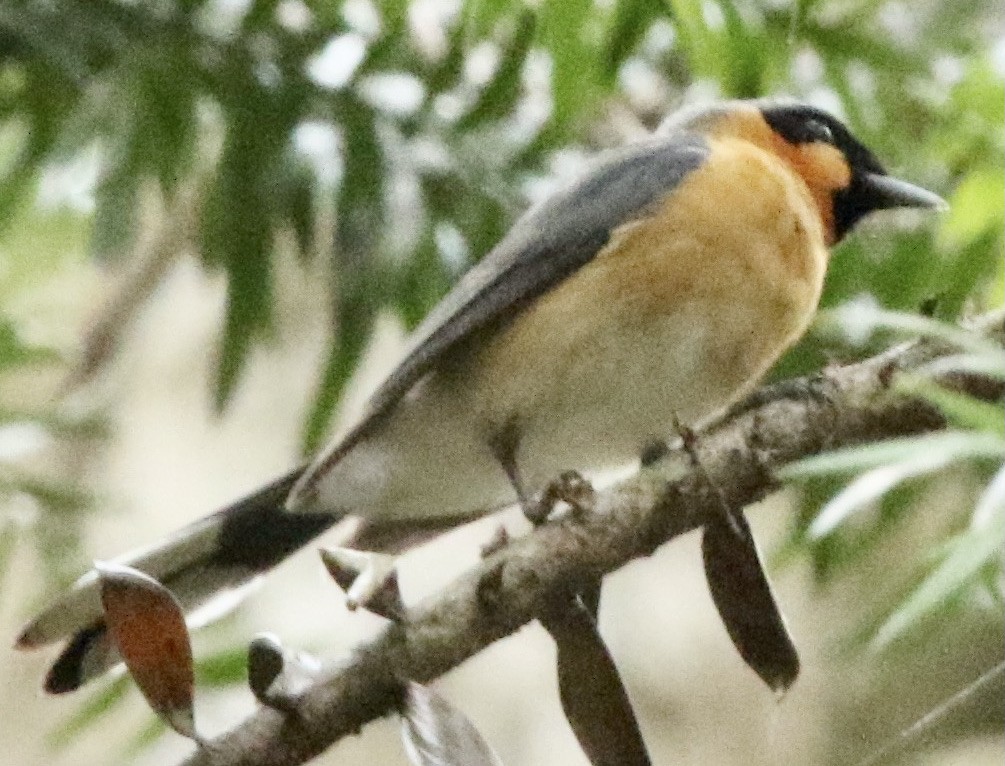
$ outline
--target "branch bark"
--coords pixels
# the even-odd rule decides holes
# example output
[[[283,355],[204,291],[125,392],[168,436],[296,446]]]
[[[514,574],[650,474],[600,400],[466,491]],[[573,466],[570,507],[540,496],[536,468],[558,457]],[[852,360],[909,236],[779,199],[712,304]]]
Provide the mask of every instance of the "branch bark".
[[[290,766],[303,763],[366,723],[396,710],[401,700],[402,678],[424,683],[441,676],[487,646],[545,613],[556,593],[572,591],[653,551],[672,539],[701,525],[707,515],[717,513],[721,499],[681,449],[671,449],[665,457],[627,480],[597,494],[593,511],[551,522],[489,556],[477,569],[462,576],[445,590],[407,610],[401,622],[391,624],[344,663],[327,667],[297,699],[293,715],[262,708],[233,730],[208,743],[185,762],[188,766]],[[829,370],[802,381],[802,392],[788,384],[781,398],[756,394],[751,402],[700,432],[695,449],[705,472],[733,508],[757,502],[778,487],[774,471],[792,461],[826,450],[868,441],[935,430],[945,422],[933,405],[892,393],[890,382],[898,371],[909,371],[952,351],[930,340],[900,346],[866,361]],[[987,397],[987,380],[957,377],[953,384]],[[993,326],[1000,334],[1000,315]]]

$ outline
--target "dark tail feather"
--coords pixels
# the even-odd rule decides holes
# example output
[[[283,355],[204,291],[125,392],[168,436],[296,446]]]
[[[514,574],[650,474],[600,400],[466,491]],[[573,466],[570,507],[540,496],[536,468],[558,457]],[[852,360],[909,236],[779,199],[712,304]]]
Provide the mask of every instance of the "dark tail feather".
[[[198,613],[204,609],[219,613],[217,596],[233,595],[257,575],[267,571],[335,524],[343,514],[289,513],[283,509],[287,494],[304,469],[299,468],[255,493],[184,528],[163,543],[117,560],[154,576],[175,594],[193,623],[200,622]],[[93,570],[81,577],[69,592],[32,621],[22,631],[16,645],[24,650],[39,647],[69,637],[69,641],[46,677],[45,690],[54,693],[70,692],[119,663],[119,657],[108,639],[101,608],[96,574]]]

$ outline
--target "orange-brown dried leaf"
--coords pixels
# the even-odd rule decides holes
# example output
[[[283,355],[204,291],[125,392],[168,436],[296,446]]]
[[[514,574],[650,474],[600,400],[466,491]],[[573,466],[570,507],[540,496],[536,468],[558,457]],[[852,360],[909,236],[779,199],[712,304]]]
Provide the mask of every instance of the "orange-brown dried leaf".
[[[193,709],[194,687],[194,672],[191,645],[182,609],[170,591],[148,575],[132,568],[116,564],[96,563],[100,583],[101,599],[110,634],[135,682],[153,709],[174,729],[185,736],[196,738]]]

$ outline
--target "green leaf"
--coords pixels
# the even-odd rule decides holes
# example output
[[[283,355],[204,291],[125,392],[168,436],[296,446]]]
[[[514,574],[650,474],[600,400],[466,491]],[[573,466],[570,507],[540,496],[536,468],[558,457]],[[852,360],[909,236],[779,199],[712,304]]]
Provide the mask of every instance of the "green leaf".
[[[1000,404],[988,402],[941,386],[927,379],[916,377],[899,376],[896,381],[895,388],[898,392],[923,398],[938,407],[951,425],[961,429],[970,429],[990,432],[1005,437],[1005,412]]]
[[[1000,233],[1003,217],[1001,200],[1005,195],[1005,179],[991,168],[982,167],[968,174],[956,187],[949,199],[949,210],[942,222],[939,234],[940,246],[947,248],[960,248],[982,237],[990,228]]]
[[[117,168],[100,182],[96,191],[96,204],[91,241],[91,251],[97,260],[114,260],[127,256],[136,235],[139,175],[137,166],[130,164]]]
[[[424,234],[417,248],[401,273],[397,289],[396,306],[406,328],[410,330],[414,329],[445,293],[449,289],[451,280],[438,251],[430,224]]]
[[[968,352],[998,356],[1003,352],[996,345],[978,334],[948,323],[916,314],[885,309],[868,297],[861,297],[819,314],[815,326],[821,332],[842,332],[852,344],[862,345],[878,330],[889,330],[903,335],[925,337],[943,341]]]
[[[853,513],[874,502],[905,481],[932,473],[945,467],[959,457],[948,451],[933,451],[914,455],[910,458],[869,470],[861,474],[823,507],[808,529],[808,535],[812,538],[820,538],[830,534]]]
[[[305,425],[303,439],[304,450],[309,453],[318,448],[327,432],[331,418],[369,339],[378,309],[386,297],[378,259],[385,214],[384,185],[384,152],[379,139],[375,114],[368,106],[350,94],[340,102],[338,115],[345,136],[344,165],[345,169],[336,200],[335,265],[334,280],[336,333],[326,361],[319,387]]]
[[[602,70],[605,84],[609,86],[614,84],[620,67],[633,52],[638,43],[654,20],[665,15],[665,7],[660,0],[618,0],[615,5],[602,54]]]
[[[425,75],[423,79],[429,96],[426,101],[427,108],[433,101],[433,97],[456,86],[463,75],[463,64],[466,51],[465,41],[466,37],[466,30],[462,19],[455,19],[451,24],[448,34],[448,45],[446,53]],[[473,4],[469,1],[463,5],[467,8]]]
[[[723,89],[725,95],[738,98],[752,98],[762,94],[763,87],[762,80],[771,46],[767,45],[762,33],[751,20],[741,14],[734,0],[719,0],[718,4],[722,10],[725,21],[725,37],[719,46],[727,50],[728,69],[724,78]]]
[[[60,358],[58,353],[52,349],[31,345],[24,342],[17,327],[12,320],[0,316],[0,371],[30,364],[58,362]]]
[[[224,687],[246,682],[247,676],[247,664],[248,650],[243,646],[228,648],[197,660],[195,668],[197,687]]]
[[[137,76],[137,98],[141,99],[137,117],[137,152],[140,164],[155,174],[164,190],[171,194],[185,176],[190,164],[194,158],[198,140],[196,116],[199,87],[191,58],[194,53],[181,42],[172,41],[173,44],[165,44],[155,57],[140,70]]]
[[[209,264],[223,267],[228,277],[224,328],[219,357],[215,393],[215,406],[221,411],[232,393],[251,347],[251,339],[271,322],[272,280],[271,248],[272,243],[270,194],[272,190],[269,174],[286,138],[282,124],[270,123],[269,105],[258,100],[262,96],[253,90],[243,96],[251,100],[233,108],[216,181],[208,194],[202,213],[202,256]]]
[[[376,250],[380,242],[385,213],[384,196],[384,174],[386,169],[383,150],[379,136],[375,114],[369,106],[348,94],[339,104],[336,116],[344,136],[344,171],[336,203],[336,228],[335,257],[339,272],[335,275],[338,280],[354,280],[366,262],[374,259]],[[352,283],[363,289],[368,286],[364,283]]]
[[[320,383],[305,424],[302,441],[304,454],[311,454],[320,448],[328,432],[332,417],[343,396],[346,387],[362,356],[372,332],[376,316],[376,305],[372,300],[355,300],[341,307],[337,335],[327,358]]]
[[[307,167],[288,159],[289,166],[277,186],[276,195],[274,202],[276,219],[274,223],[275,227],[286,225],[292,229],[299,254],[305,260],[315,254],[315,185],[313,175]]]
[[[127,676],[120,676],[90,697],[65,721],[47,736],[49,744],[53,749],[63,749],[70,745],[81,734],[90,729],[92,725],[124,700],[129,690],[134,687]]]
[[[598,61],[592,52],[592,44],[589,37],[594,31],[590,24],[594,7],[592,0],[545,0],[540,9],[538,19],[537,39],[549,52],[552,62],[551,86],[553,103],[552,124],[561,134],[571,130],[577,117],[597,98],[601,79]]]
[[[479,39],[490,35],[497,23],[509,12],[521,4],[512,0],[467,0],[462,5],[462,12],[464,16],[464,26],[470,38]]]
[[[715,35],[705,22],[701,0],[666,0],[672,13],[680,46],[695,77],[714,77],[721,72],[720,60],[715,52]]]
[[[948,553],[941,562],[903,604],[896,609],[879,629],[874,639],[874,646],[878,649],[883,649],[927,615],[935,611],[966,588],[977,577],[986,565],[999,564],[1002,553],[1002,542],[1005,537],[1005,514],[1000,508],[998,513],[991,517],[988,524],[980,528],[972,528],[952,541]]]
[[[149,721],[131,736],[128,742],[121,750],[122,761],[129,761],[134,759],[162,736],[167,729],[166,724],[158,717],[152,717]]]
[[[536,15],[528,10],[520,14],[515,28],[501,50],[498,69],[482,90],[471,108],[458,121],[455,128],[458,132],[468,132],[482,123],[503,117],[512,110],[521,90],[521,72],[533,42],[536,25]]]

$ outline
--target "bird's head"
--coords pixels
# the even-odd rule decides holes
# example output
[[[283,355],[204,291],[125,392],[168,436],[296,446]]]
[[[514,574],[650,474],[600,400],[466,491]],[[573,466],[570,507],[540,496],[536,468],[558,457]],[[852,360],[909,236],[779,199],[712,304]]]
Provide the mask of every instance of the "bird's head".
[[[819,209],[830,244],[840,241],[860,219],[872,211],[900,207],[943,209],[947,206],[944,200],[932,192],[889,175],[873,153],[856,138],[843,123],[823,110],[799,102],[763,99],[748,101],[729,101],[697,109],[687,109],[669,118],[659,130],[697,132],[712,138],[730,137],[750,141],[773,153],[788,163],[805,182]]]

